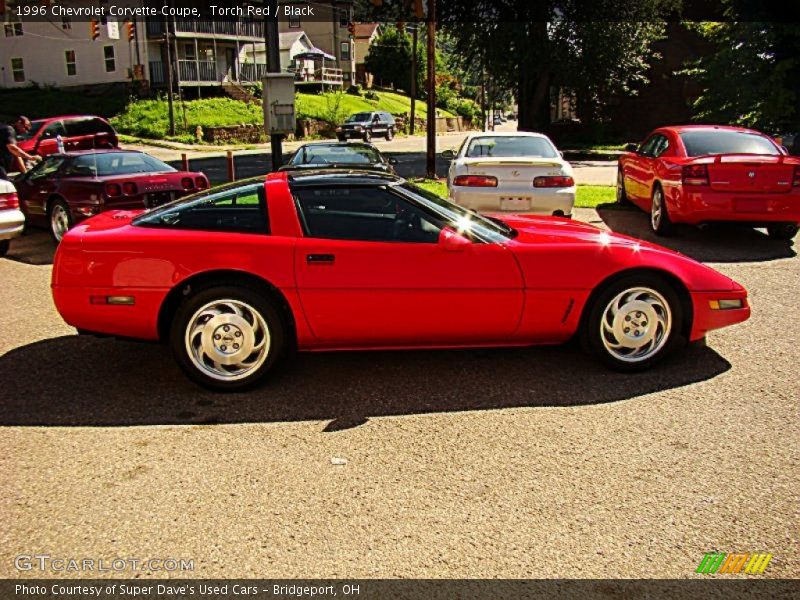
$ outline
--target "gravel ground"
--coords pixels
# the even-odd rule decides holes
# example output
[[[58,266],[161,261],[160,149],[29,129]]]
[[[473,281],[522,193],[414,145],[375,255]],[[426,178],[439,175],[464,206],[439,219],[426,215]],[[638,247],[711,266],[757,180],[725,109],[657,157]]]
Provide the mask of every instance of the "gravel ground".
[[[76,337],[53,310],[48,288],[52,249],[42,233],[14,242],[10,259],[0,260],[0,304],[5,308],[0,339],[0,521],[0,577],[18,577],[13,556],[38,553],[64,557],[194,558],[196,577],[481,577],[690,578],[705,552],[771,552],[766,577],[800,577],[798,530],[799,452],[797,346],[800,325],[796,305],[800,268],[793,247],[752,231],[715,229],[685,232],[669,244],[718,268],[749,288],[754,311],[750,322],[709,335],[708,347],[693,347],[666,360],[656,371],[630,377],[606,371],[572,347],[486,351],[319,354],[300,356],[290,368],[253,392],[239,395],[211,395],[186,382],[164,348],[148,344]],[[580,210],[579,218],[647,238],[644,213]]]

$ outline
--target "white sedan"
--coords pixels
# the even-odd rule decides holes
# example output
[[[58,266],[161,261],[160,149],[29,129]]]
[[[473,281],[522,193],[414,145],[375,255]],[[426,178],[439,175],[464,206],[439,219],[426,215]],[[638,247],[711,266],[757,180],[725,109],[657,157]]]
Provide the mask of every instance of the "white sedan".
[[[478,211],[495,212],[500,211],[519,212],[571,217],[575,199],[576,188],[571,165],[565,161],[550,139],[543,134],[524,132],[481,132],[469,134],[457,151],[450,150],[442,153],[443,158],[452,158],[447,181],[449,198],[457,204]]]
[[[5,255],[9,249],[10,239],[18,236],[22,234],[25,222],[25,218],[19,207],[19,202],[15,186],[10,181],[0,178],[0,256]]]

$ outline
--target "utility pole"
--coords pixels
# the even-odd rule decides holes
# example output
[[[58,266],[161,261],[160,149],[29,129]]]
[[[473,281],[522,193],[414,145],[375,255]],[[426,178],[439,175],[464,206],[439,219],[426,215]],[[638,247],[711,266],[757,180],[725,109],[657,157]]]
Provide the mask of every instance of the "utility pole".
[[[427,31],[427,152],[427,178],[436,178],[436,103],[435,80],[435,0],[428,0]]]
[[[264,20],[265,43],[267,59],[267,72],[272,73],[280,73],[280,67],[279,32],[278,26],[277,13],[279,6],[277,2],[273,0],[269,4],[270,11],[265,15]],[[282,154],[282,134],[270,134],[272,171],[278,171],[282,164],[283,159]],[[265,6],[268,0],[264,0]]]
[[[411,87],[410,91],[411,95],[410,114],[410,133],[412,136],[415,132],[415,109],[417,90],[417,56],[418,30],[419,22],[417,21],[412,28],[412,51],[411,74]]]
[[[168,97],[169,135],[174,137],[175,133],[175,125],[173,99],[173,67],[171,54],[170,41],[169,23],[167,19],[164,20],[166,55],[166,72],[168,88]]]

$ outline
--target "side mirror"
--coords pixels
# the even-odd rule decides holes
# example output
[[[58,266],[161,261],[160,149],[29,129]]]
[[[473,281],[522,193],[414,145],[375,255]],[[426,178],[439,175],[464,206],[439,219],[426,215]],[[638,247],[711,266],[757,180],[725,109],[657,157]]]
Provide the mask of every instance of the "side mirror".
[[[455,151],[451,149],[447,149],[449,150],[445,150],[441,153],[441,157],[445,159],[449,159],[451,160],[455,158]]]
[[[394,157],[388,157],[387,162],[391,165],[396,165],[398,164],[398,160]]]
[[[470,240],[450,227],[446,227],[439,233],[438,243],[441,248],[446,251],[453,252],[461,251],[472,244]]]
[[[634,153],[638,152],[638,148],[639,148],[638,144],[633,143],[629,143],[624,146],[624,150],[627,152],[632,152]]]
[[[564,152],[562,151],[558,151],[559,154],[561,158],[564,158]]]

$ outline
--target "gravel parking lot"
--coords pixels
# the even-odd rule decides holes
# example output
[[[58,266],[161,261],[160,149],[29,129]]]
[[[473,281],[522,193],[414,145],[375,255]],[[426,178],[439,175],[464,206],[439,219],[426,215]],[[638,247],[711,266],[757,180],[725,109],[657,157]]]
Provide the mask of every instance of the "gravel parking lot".
[[[63,323],[51,304],[49,284],[53,246],[40,231],[13,242],[10,257],[0,260],[0,304],[3,308],[0,342],[0,510],[0,577],[53,575],[14,570],[15,555],[40,553],[64,557],[174,557],[194,559],[196,577],[503,577],[690,577],[706,551],[773,553],[766,577],[800,577],[800,443],[798,370],[800,263],[793,246],[748,229],[685,230],[668,245],[711,264],[748,287],[754,315],[747,323],[710,334],[707,347],[694,347],[670,358],[653,372],[632,376],[610,373],[572,347],[501,350],[300,355],[288,370],[252,392],[239,395],[211,395],[184,379],[165,348],[150,344],[81,337]],[[632,235],[650,238],[644,213],[601,208],[598,212],[583,209],[577,217]]]

